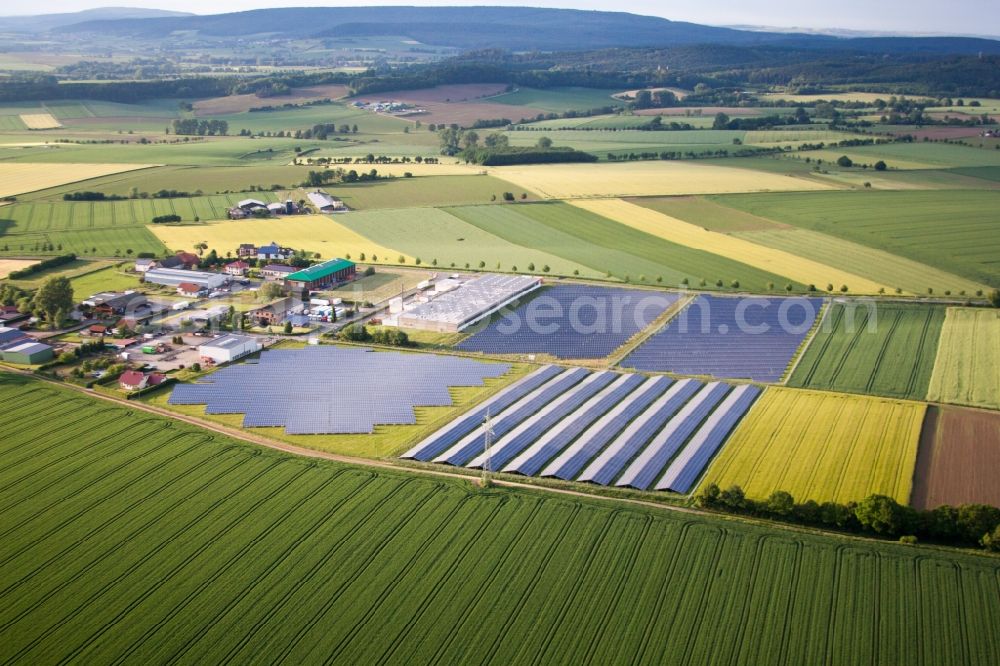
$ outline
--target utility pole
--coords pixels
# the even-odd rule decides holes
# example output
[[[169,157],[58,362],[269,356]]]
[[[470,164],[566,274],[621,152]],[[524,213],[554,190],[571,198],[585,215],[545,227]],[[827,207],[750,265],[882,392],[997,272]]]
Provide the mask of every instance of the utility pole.
[[[485,458],[482,468],[482,474],[481,485],[484,489],[490,485],[491,464],[491,452],[492,440],[494,433],[492,426],[491,416],[488,407],[484,421],[484,454]]]

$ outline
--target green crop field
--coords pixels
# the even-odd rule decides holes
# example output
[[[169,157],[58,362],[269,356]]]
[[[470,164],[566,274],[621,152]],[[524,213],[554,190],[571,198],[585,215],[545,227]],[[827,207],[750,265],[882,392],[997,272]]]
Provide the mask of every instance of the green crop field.
[[[867,305],[859,303],[834,303],[788,382],[789,386],[871,394],[899,398],[922,399],[926,397],[945,313],[942,307],[904,305],[891,303]]]
[[[703,277],[713,289],[716,280],[722,280],[727,289],[733,279],[747,285],[764,285],[768,282],[786,282],[780,277],[722,257],[669,242],[587,211],[562,203],[542,203],[526,205],[491,207],[468,207],[448,209],[456,216],[486,231],[516,243],[547,250],[566,259],[586,266],[599,273],[609,273],[619,278],[654,283],[658,276],[664,285],[677,286],[686,278],[692,286],[697,286]]]
[[[248,112],[225,115],[211,116],[215,119],[228,121],[231,134],[236,134],[242,129],[248,129],[253,132],[266,131],[271,132],[308,129],[318,124],[357,125],[360,133],[401,133],[411,124],[406,121],[353,108],[336,103],[260,112]],[[261,99],[261,107],[270,104],[280,104],[280,101]]]
[[[523,87],[515,91],[488,98],[488,102],[528,107],[556,113],[573,110],[584,111],[609,106],[622,106],[622,102],[610,96],[621,91],[573,87],[555,87],[542,90]],[[512,109],[511,114],[516,116],[516,109]]]
[[[929,400],[1000,409],[1000,375],[997,371],[1000,364],[1000,312],[992,309],[949,308],[945,318],[928,394]]]
[[[712,198],[719,203],[772,220],[817,231],[903,256],[971,280],[993,286],[1000,286],[1000,265],[995,260],[1000,254],[1000,235],[995,233],[995,215],[1000,206],[1000,191],[904,191],[838,192],[725,195]]]
[[[987,664],[1000,662],[1000,560],[976,555],[841,538],[596,500],[503,489],[477,491],[467,482],[303,459],[242,444],[200,429],[13,376],[0,374],[1,425],[5,463],[0,474],[3,538],[0,542],[0,659],[5,662],[162,663],[274,662],[395,663],[814,663]]]
[[[123,226],[73,230],[41,231],[12,235],[0,234],[0,255],[15,256],[31,255],[36,256],[57,255],[71,252],[83,257],[98,257],[127,256],[130,249],[133,255],[143,252],[152,252],[158,255],[163,253],[167,250],[146,227],[136,226]],[[41,248],[46,244],[51,244],[53,248],[46,250]]]
[[[426,266],[436,259],[439,266],[447,267],[454,263],[459,269],[467,265],[476,269],[482,261],[488,269],[507,271],[516,266],[526,272],[529,264],[534,263],[538,273],[546,265],[551,266],[551,272],[558,275],[571,275],[575,269],[585,276],[598,277],[600,273],[570,259],[546,251],[543,245],[522,244],[464,221],[462,217],[436,208],[414,208],[364,212],[341,216],[336,219],[345,226],[382,245],[393,248],[404,254],[421,259]],[[486,209],[500,209],[502,206],[485,206]]]

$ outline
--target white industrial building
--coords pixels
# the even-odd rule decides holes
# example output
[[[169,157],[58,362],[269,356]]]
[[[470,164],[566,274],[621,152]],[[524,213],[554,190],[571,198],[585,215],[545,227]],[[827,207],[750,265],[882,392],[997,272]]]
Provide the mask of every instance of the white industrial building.
[[[423,294],[416,305],[405,305],[399,310],[402,303],[390,303],[390,312],[400,312],[394,319],[397,326],[441,332],[459,332],[486,317],[500,310],[507,305],[542,286],[542,278],[530,276],[488,274],[463,282],[452,279],[443,282],[443,290]]]
[[[148,283],[177,287],[184,282],[196,285],[206,290],[214,290],[226,284],[230,277],[224,274],[168,268],[157,268],[146,271],[144,281]]]
[[[230,362],[261,350],[262,346],[254,337],[230,334],[217,338],[198,347],[199,354],[202,358],[211,360],[217,364]]]
[[[340,200],[320,190],[307,193],[307,197],[312,204],[319,212],[328,213],[347,211],[347,209],[344,203]]]

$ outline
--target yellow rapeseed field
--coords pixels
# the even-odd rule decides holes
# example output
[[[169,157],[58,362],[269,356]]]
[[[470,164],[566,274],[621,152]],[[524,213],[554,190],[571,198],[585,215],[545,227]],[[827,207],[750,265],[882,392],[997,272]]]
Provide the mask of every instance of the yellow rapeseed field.
[[[953,403],[1000,409],[1000,311],[992,309],[948,308],[938,347],[937,354],[928,392],[928,400]]]
[[[208,245],[207,251],[215,250],[220,256],[226,256],[226,252],[235,252],[240,243],[265,244],[272,241],[284,246],[320,253],[323,259],[349,256],[357,260],[362,252],[370,262],[372,255],[377,255],[379,263],[395,263],[402,253],[374,242],[337,222],[335,217],[320,215],[302,215],[268,219],[255,219],[219,222],[200,225],[150,225],[150,230],[171,250],[193,250],[196,244],[203,242]],[[403,255],[409,263],[414,258]]]
[[[797,191],[836,189],[831,186],[812,180],[754,170],[682,161],[643,161],[620,163],[554,164],[500,167],[490,167],[490,174],[547,197],[556,199],[699,194]]]
[[[802,284],[815,284],[822,290],[828,282],[838,287],[846,284],[852,293],[875,294],[882,288],[891,293],[893,288],[846,271],[781,250],[757,244],[745,239],[712,231],[653,210],[618,199],[573,200],[573,205],[674,243],[719,255],[783,276]]]
[[[47,163],[0,163],[0,197],[17,195],[112,174],[147,168],[154,165],[138,164]]]
[[[62,124],[50,113],[37,113],[35,114],[21,114],[20,118],[25,125],[30,130],[40,130],[61,128]]]
[[[749,498],[764,499],[777,490],[788,491],[798,501],[808,500],[846,502],[860,500],[871,494],[885,494],[904,504],[909,500],[925,406],[919,403],[843,394],[776,388],[767,390],[740,425],[709,469],[701,484],[716,483],[723,489],[735,484],[741,487]]]

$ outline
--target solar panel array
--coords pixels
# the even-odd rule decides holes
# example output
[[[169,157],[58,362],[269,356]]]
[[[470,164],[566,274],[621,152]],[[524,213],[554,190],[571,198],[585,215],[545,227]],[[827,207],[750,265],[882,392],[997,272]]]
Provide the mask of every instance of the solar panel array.
[[[765,382],[778,382],[815,321],[823,302],[821,298],[769,298],[755,297],[737,298],[699,296],[660,331],[651,337],[623,360],[621,366],[644,371],[669,372],[727,378],[742,378]]]
[[[485,327],[457,345],[458,349],[495,354],[548,354],[560,359],[594,359],[607,357],[640,331],[648,326],[679,298],[679,294],[634,289],[594,287],[582,285],[558,285],[547,289],[513,311],[497,317]]]
[[[545,366],[495,396],[488,405],[481,405],[435,433],[401,456],[405,458],[514,473],[637,488],[689,492],[719,449],[760,394],[761,388],[751,385],[734,386],[723,382],[704,383],[691,379],[675,380],[665,377],[646,377],[636,374]],[[484,419],[489,414],[492,433],[488,451]]]
[[[499,377],[509,371],[510,365],[446,356],[373,351],[365,348],[321,346],[298,349],[278,349],[265,352],[258,361],[224,367],[193,384],[177,384],[168,400],[172,404],[205,404],[207,414],[244,414],[244,427],[284,427],[287,434],[370,434],[376,425],[403,425],[416,423],[415,406],[448,406],[452,404],[449,386],[482,386],[485,378]],[[520,385],[539,375],[521,379]]]

